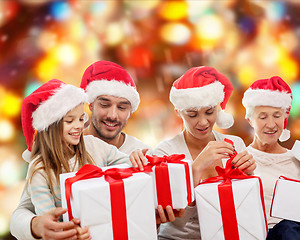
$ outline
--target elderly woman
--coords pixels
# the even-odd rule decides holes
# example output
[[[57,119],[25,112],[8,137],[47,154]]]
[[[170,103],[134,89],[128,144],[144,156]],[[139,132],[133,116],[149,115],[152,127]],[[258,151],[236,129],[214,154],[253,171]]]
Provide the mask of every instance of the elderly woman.
[[[247,148],[248,152],[252,154],[256,162],[257,166],[255,173],[261,177],[263,184],[267,218],[268,222],[269,232],[267,239],[283,239],[292,240],[300,239],[300,225],[292,221],[284,220],[280,222],[280,219],[270,217],[270,207],[274,188],[276,180],[282,175],[292,178],[300,179],[300,162],[294,158],[289,150],[281,146],[278,141],[285,141],[289,139],[290,135],[289,131],[286,129],[288,117],[292,102],[292,95],[290,87],[279,76],[275,76],[268,79],[263,79],[255,81],[245,93],[242,102],[246,110],[246,118],[254,130],[254,137],[253,141]]]
[[[185,154],[187,159],[193,159],[193,167],[194,184],[197,185],[201,180],[218,175],[214,167],[223,165],[228,158],[228,154],[232,154],[235,150],[239,153],[232,163],[233,166],[238,168],[249,174],[255,169],[255,162],[251,155],[245,151],[246,147],[242,139],[236,136],[222,134],[213,130],[215,123],[222,128],[228,128],[232,126],[233,122],[232,116],[224,112],[226,104],[231,94],[233,87],[227,77],[212,67],[195,67],[188,70],[187,72],[174,82],[170,94],[170,100],[174,106],[177,114],[183,121],[183,131],[170,140],[166,140],[162,142],[153,150],[153,154],[160,156],[164,155],[179,154]],[[200,239],[199,225],[196,206],[195,205],[186,207],[184,217],[178,218],[173,222],[164,223],[160,225],[159,235],[159,239]],[[233,141],[235,148],[230,144],[224,141],[224,137]]]

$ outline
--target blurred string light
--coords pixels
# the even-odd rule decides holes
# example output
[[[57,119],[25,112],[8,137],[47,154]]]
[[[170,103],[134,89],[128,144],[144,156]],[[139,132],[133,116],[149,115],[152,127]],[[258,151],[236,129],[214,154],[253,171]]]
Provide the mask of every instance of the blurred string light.
[[[9,92],[5,94],[0,104],[1,112],[4,116],[10,117],[14,117],[19,115],[21,110],[21,106],[22,102],[20,97],[12,93],[9,93]]]
[[[106,11],[107,3],[104,1],[97,1],[99,2],[94,2],[90,4],[89,10],[92,15],[97,15],[102,13]]]
[[[72,12],[71,9],[70,5],[65,1],[55,1],[50,4],[50,13],[53,17],[55,19],[59,21],[63,21],[69,18]]]
[[[0,1],[0,27],[2,26],[8,21],[16,16],[19,10],[19,6],[17,2],[15,1]]]
[[[66,43],[65,44],[61,44],[59,45],[55,48],[53,53],[55,57],[59,64],[64,64],[62,65],[70,66],[76,63],[78,60],[80,56],[80,52],[76,44]]]
[[[37,66],[35,69],[37,78],[38,78],[44,82],[46,82],[54,77],[57,73],[58,62],[55,59],[52,54],[48,54],[48,55],[38,62]]]
[[[209,14],[212,14],[213,12],[211,8],[212,1],[201,1],[187,0],[188,8],[188,18],[190,22],[195,23],[196,23],[201,16]]]
[[[212,14],[208,15],[206,15],[200,18],[199,19],[195,26],[196,34],[196,41],[194,45],[194,47],[199,48],[203,50],[209,50],[215,47],[220,41],[223,36],[224,32],[223,24],[222,21],[219,16]]]
[[[6,216],[0,213],[0,236],[2,236],[6,235],[9,231],[9,222],[6,218]]]
[[[84,46],[84,50],[88,55],[89,56],[96,55],[98,59],[98,53],[100,49],[101,45],[99,40],[95,34],[89,34],[85,36],[85,40],[83,46]]]
[[[188,4],[184,1],[163,1],[160,6],[159,13],[162,18],[166,20],[173,21],[175,21],[183,19],[187,17],[188,11]]]
[[[72,18],[68,27],[69,33],[73,40],[79,40],[83,39],[86,34],[86,29],[84,23],[80,18],[76,17]]]
[[[181,45],[186,44],[189,40],[191,36],[191,34],[190,30],[186,25],[179,23],[168,23],[164,25],[163,25],[160,30],[160,34],[162,39],[167,42],[176,45]]]
[[[113,22],[109,24],[106,29],[105,42],[107,45],[111,46],[115,46],[119,44],[124,38],[124,34],[122,24],[119,22]]]
[[[54,47],[50,50],[49,50],[47,55],[39,62],[36,69],[36,73],[38,78],[45,82],[53,78],[56,76],[58,71],[61,66],[71,66],[75,64],[78,60],[80,57],[80,51],[77,45],[70,43],[63,43]]]
[[[26,85],[24,94],[24,98],[28,96],[38,88],[39,88],[42,84],[36,81],[31,81],[33,82],[30,82]]]
[[[248,88],[252,82],[256,79],[256,70],[254,66],[247,64],[242,64],[244,65],[240,66],[236,74],[240,84],[245,88]]]
[[[299,117],[300,115],[300,82],[297,82],[291,86],[291,88],[293,96],[293,100],[291,109],[290,114],[291,117]]]
[[[0,164],[0,184],[6,187],[10,187],[14,185],[20,181],[22,179],[23,175],[21,170],[22,166],[23,165],[20,165],[16,158],[16,156],[11,157],[7,157],[6,155]]]
[[[276,1],[273,1],[269,2],[267,7],[265,9],[266,14],[267,18],[271,21],[277,22],[281,20],[282,20],[286,13],[286,7],[284,2]]]
[[[281,56],[278,60],[280,75],[284,77],[286,82],[289,83],[290,83],[294,80],[295,80],[298,74],[298,65],[296,61],[289,56],[287,52],[284,51],[281,55]]]
[[[39,36],[38,35],[37,41],[36,43],[39,48],[44,51],[48,51],[49,50],[55,46],[57,42],[57,34],[54,32],[46,30],[43,30]]]
[[[124,6],[127,11],[127,16],[131,18],[129,19],[136,20],[140,20],[149,16],[158,5],[159,5],[160,1],[161,0],[150,0],[152,1],[146,0],[133,1],[131,0],[125,0],[124,2]]]
[[[0,122],[0,142],[8,142],[14,139],[15,133],[15,128],[14,126],[9,120],[5,119],[1,119]]]

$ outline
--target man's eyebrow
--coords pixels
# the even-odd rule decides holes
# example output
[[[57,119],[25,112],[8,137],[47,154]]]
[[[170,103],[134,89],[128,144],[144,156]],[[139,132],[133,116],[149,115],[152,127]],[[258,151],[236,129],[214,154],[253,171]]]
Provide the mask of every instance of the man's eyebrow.
[[[98,97],[97,100],[109,101],[110,100],[104,97]]]

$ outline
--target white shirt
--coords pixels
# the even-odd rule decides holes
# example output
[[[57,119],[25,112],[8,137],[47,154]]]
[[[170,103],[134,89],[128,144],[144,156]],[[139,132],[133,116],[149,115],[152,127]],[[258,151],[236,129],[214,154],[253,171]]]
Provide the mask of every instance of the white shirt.
[[[125,138],[124,142],[118,150],[129,155],[135,150],[140,149],[140,150],[145,149],[150,149],[150,147],[142,142],[136,138],[132,136],[125,134]]]
[[[181,239],[189,240],[193,239],[197,240],[201,239],[200,234],[200,230],[196,206],[191,207],[189,205],[185,210],[184,217],[180,218],[176,218],[175,222],[169,222],[161,224],[159,230],[159,239],[170,239],[183,240]],[[166,140],[162,142],[153,150],[153,154],[158,156],[176,154],[185,154],[187,159],[193,159],[189,151],[184,138],[183,132],[182,132],[170,140]],[[232,140],[234,143],[234,145],[237,152],[245,151],[246,147],[242,139],[236,136],[226,135],[213,131],[214,136],[217,141],[222,141],[226,138]]]

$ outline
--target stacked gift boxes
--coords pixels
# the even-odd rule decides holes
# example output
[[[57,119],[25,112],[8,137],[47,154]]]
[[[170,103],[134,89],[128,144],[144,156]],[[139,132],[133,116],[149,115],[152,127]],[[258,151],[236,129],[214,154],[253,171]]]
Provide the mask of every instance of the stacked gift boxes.
[[[95,170],[86,171],[105,172],[100,176],[87,174],[86,178],[76,180],[76,173],[67,173],[61,175],[62,206],[66,208],[69,206],[69,212],[73,216],[64,215],[64,220],[68,221],[73,217],[81,219],[81,226],[89,226],[91,234],[93,239],[157,239],[155,215],[155,210],[158,204],[165,206],[170,205],[175,209],[185,208],[190,202],[194,201],[194,192],[191,165],[191,161],[184,160],[184,155],[175,155],[159,157],[155,156],[147,156],[149,163],[145,168],[145,172],[141,172],[131,168],[126,168],[129,174],[120,180],[108,180],[109,174],[107,168],[100,169],[94,166]],[[218,170],[220,176],[213,180],[209,179],[196,187],[195,192],[202,240],[209,239],[223,239],[227,240],[244,239],[265,239],[267,234],[267,228],[265,215],[261,182],[258,177],[249,177],[237,169],[231,170],[231,164],[227,164],[226,168]],[[65,183],[75,177],[75,181],[71,186],[67,204]],[[115,181],[124,189],[120,197],[120,186],[118,186],[116,191],[112,190]]]
[[[184,155],[172,155],[161,157],[153,156],[155,162],[150,163],[145,168],[145,172],[141,172],[136,169],[128,168],[120,170],[125,172],[125,176],[118,180],[113,179],[116,174],[120,169],[116,168],[101,168],[91,165],[86,165],[76,173],[66,173],[60,175],[62,202],[62,207],[68,208],[68,213],[63,216],[65,222],[75,218],[80,218],[82,227],[89,226],[90,231],[93,239],[137,239],[157,239],[155,215],[155,210],[158,204],[166,203],[176,209],[185,208],[194,198],[194,189],[192,183],[191,161],[184,160]],[[123,195],[119,192],[123,190]]]

